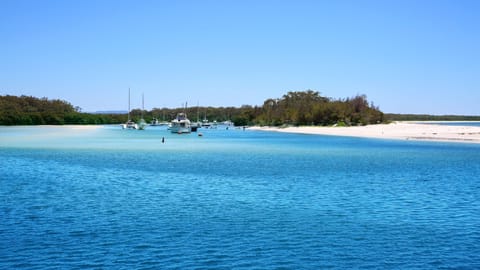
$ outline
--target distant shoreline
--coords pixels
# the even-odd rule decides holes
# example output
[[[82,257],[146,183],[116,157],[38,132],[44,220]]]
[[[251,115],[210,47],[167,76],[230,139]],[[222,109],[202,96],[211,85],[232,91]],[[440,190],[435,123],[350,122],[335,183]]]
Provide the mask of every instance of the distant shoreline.
[[[452,142],[465,143],[480,143],[480,127],[470,126],[459,126],[437,125],[432,123],[432,121],[413,121],[411,122],[394,122],[390,124],[382,124],[362,126],[344,127],[312,127],[308,126],[302,127],[288,127],[284,128],[272,127],[262,127],[258,126],[250,127],[251,130],[268,131],[302,134],[341,136],[384,139],[406,140],[427,141]]]

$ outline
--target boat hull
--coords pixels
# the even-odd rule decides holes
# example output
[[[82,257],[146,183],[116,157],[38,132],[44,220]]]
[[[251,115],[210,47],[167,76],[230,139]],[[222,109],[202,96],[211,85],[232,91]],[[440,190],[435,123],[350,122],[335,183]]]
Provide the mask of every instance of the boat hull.
[[[188,127],[171,127],[170,130],[172,133],[176,133],[180,134],[185,133],[190,133],[191,131],[192,130]]]
[[[191,123],[189,119],[187,118],[185,113],[179,113],[176,118],[177,119],[172,120],[170,129],[172,133],[176,133],[180,134],[185,133],[190,133],[191,131]]]
[[[131,122],[127,122],[127,123],[121,125],[122,127],[122,129],[139,129],[139,126],[135,123]]]
[[[147,124],[143,118],[139,121],[138,125],[138,129],[141,130],[145,130],[145,129],[147,126]]]

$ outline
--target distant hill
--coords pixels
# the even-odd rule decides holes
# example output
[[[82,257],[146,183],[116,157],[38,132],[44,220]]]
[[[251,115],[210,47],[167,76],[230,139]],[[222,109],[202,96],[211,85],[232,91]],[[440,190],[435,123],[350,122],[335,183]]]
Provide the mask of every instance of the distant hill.
[[[113,110],[111,111],[100,111],[92,112],[95,114],[126,114],[129,112],[125,110]]]

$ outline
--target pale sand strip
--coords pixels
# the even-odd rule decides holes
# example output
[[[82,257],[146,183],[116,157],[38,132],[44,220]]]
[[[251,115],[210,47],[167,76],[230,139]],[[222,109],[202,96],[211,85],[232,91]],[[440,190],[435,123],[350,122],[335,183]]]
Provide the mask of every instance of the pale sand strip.
[[[359,137],[389,139],[410,140],[445,141],[452,142],[480,143],[480,127],[466,126],[453,126],[429,124],[423,124],[408,122],[396,122],[389,124],[384,124],[363,126],[347,127],[288,127],[284,128],[266,127],[252,127],[249,129],[258,130],[292,133],[341,136]]]
[[[61,128],[79,130],[93,130],[101,128],[103,128],[103,126],[101,125],[44,125],[38,127],[55,128]]]

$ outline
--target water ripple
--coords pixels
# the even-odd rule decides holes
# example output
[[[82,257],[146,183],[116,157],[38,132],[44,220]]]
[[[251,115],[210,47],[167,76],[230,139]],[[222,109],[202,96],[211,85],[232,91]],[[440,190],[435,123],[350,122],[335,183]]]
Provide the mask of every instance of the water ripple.
[[[209,147],[197,146],[192,138],[188,139],[192,150],[184,146],[181,152],[171,145],[164,149],[133,151],[116,150],[111,142],[106,149],[96,149],[97,142],[84,149],[21,149],[0,149],[2,166],[0,178],[0,268],[11,269],[105,268],[114,269],[341,269],[349,268],[378,269],[479,269],[480,217],[480,150],[473,146],[441,144],[392,142],[275,134],[251,135],[239,132],[237,145],[233,137],[211,141],[205,136]],[[110,138],[121,141],[122,134],[107,130],[102,140]],[[145,140],[153,140],[154,133],[144,133]],[[166,141],[175,145],[177,138]]]

